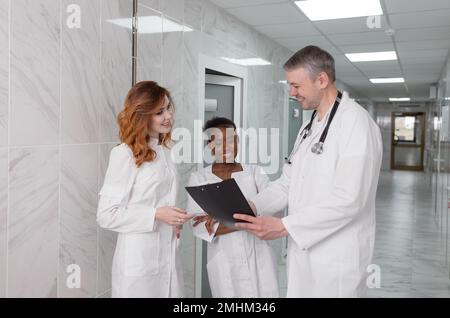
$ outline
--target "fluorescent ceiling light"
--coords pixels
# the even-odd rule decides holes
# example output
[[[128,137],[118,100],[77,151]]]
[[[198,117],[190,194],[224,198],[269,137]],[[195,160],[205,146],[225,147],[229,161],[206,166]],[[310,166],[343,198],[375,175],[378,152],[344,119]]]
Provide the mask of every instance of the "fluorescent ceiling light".
[[[162,19],[158,16],[144,16],[138,18],[138,34],[155,34],[159,33],[180,32],[189,32],[193,31],[193,29],[166,18]],[[106,20],[109,22],[124,28],[132,29],[132,18],[125,18],[123,19],[118,19]]]
[[[389,83],[404,83],[404,78],[373,78],[369,80],[374,84]]]
[[[333,0],[305,0],[301,1],[295,1],[295,3],[310,20],[313,21],[350,18],[358,17],[377,16],[382,15],[383,13],[379,0],[339,0],[341,1]]]
[[[386,51],[382,52],[378,52],[358,53],[349,53],[344,55],[352,62],[359,62],[376,61],[380,61],[397,60],[397,55],[395,51]]]
[[[279,80],[279,83],[282,84],[287,84],[287,80]]]
[[[271,65],[271,63],[263,59],[259,58],[248,58],[238,59],[223,57],[221,57],[222,59],[227,61],[231,63],[246,66],[256,66]]]
[[[403,98],[389,98],[389,101],[393,102],[404,101],[410,101],[410,98],[405,97]]]

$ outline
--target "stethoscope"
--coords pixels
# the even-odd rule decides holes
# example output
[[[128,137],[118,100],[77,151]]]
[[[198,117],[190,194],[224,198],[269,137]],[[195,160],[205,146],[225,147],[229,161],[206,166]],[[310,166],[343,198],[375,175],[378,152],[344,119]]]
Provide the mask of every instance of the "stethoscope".
[[[342,93],[338,90],[338,94],[332,109],[324,130],[321,135],[319,141],[312,146],[311,151],[315,154],[319,155],[323,153],[324,143],[326,139],[328,131],[332,121],[341,101],[342,97]],[[301,132],[299,137],[296,142],[293,149],[288,157],[285,159],[288,164],[291,164],[291,160],[293,156],[297,151],[300,146],[304,140],[312,134],[311,128],[317,112],[315,109],[308,124],[304,128]]]

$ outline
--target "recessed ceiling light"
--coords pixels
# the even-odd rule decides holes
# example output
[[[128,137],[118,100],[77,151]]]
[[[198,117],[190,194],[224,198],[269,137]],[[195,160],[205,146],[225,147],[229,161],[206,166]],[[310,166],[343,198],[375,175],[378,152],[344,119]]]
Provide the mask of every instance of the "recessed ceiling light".
[[[167,18],[162,19],[158,16],[143,16],[138,18],[138,33],[141,34],[170,33],[168,32],[191,32],[194,30],[186,26],[178,23]],[[112,19],[107,21],[114,24],[125,28],[132,29],[132,19],[128,18],[121,19]]]
[[[389,101],[393,102],[404,101],[409,101],[412,99],[405,97],[401,98],[389,98]]]
[[[378,16],[383,14],[383,12],[379,0],[339,0],[341,1],[333,0],[305,0],[301,1],[295,1],[295,3],[310,20],[313,21],[350,18],[368,16]]]
[[[352,62],[359,62],[376,61],[380,61],[397,60],[397,55],[395,51],[386,51],[382,52],[378,52],[356,53],[349,53],[344,55]]]
[[[238,59],[225,57],[221,57],[222,59],[231,63],[246,66],[258,66],[271,65],[271,63],[263,59],[259,58],[246,58]]]
[[[374,84],[389,83],[404,83],[404,78],[373,78],[369,80]]]

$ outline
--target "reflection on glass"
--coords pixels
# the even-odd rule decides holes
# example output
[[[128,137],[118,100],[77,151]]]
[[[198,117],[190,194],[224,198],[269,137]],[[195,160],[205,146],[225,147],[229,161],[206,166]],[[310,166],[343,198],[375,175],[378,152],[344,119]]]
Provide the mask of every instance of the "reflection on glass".
[[[395,120],[395,131],[394,140],[396,141],[415,142],[416,138],[415,131],[415,124],[416,120],[415,117],[411,116],[405,116],[403,117],[396,117]]]
[[[180,24],[170,19],[166,18],[163,19],[159,16],[143,16],[138,18],[138,33],[143,34],[167,33],[172,32],[192,32],[193,29],[185,25]],[[122,19],[116,19],[106,20],[109,22],[124,28],[132,29],[132,18],[124,18]]]
[[[435,116],[433,120],[433,127],[436,132],[439,129],[440,125],[440,121],[439,117]]]
[[[441,123],[440,128],[441,132],[440,133],[441,137],[441,141],[448,141],[449,137],[448,139],[449,117],[449,108],[447,105],[443,105],[442,108],[442,115],[440,125]]]

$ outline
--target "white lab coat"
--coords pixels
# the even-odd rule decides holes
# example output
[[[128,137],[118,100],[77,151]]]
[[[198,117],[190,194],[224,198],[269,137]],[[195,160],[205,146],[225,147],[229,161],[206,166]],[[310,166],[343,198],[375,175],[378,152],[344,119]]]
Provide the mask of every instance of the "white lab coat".
[[[246,231],[238,231],[216,237],[214,236],[219,224],[215,223],[214,233],[209,235],[203,222],[193,228],[194,235],[209,242],[207,252],[207,270],[211,290],[213,298],[274,297],[279,297],[276,261],[271,248],[266,242],[260,240]],[[234,178],[246,198],[252,198],[268,184],[269,180],[259,167],[250,165],[242,165],[243,171],[233,173],[231,177]],[[191,174],[189,185],[195,186],[223,181],[212,173],[212,165]],[[194,214],[205,213],[189,196],[187,211]]]
[[[112,267],[112,297],[183,297],[184,285],[180,260],[179,244],[173,227],[155,220],[155,210],[159,207],[175,205],[177,181],[175,168],[170,158],[170,150],[158,144],[156,139],[151,139],[150,145],[157,155],[156,159],[151,162],[146,162],[137,168],[134,157],[130,149],[126,144],[122,144],[112,149],[103,187],[100,192],[100,197],[97,215],[97,222],[103,228],[119,232]]]
[[[287,265],[288,297],[363,297],[366,292],[367,266],[371,263],[375,236],[375,200],[382,155],[382,143],[379,128],[366,111],[344,92],[342,101],[331,125],[324,146],[324,151],[320,156],[311,152],[312,145],[318,141],[327,120],[314,121],[312,135],[306,138],[292,160],[292,165],[285,164],[281,178],[272,183],[253,200],[259,213],[264,214],[280,209],[288,205],[288,215],[282,221],[289,234],[288,260]]]

